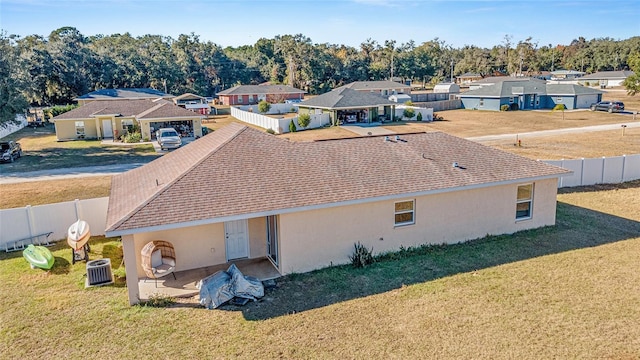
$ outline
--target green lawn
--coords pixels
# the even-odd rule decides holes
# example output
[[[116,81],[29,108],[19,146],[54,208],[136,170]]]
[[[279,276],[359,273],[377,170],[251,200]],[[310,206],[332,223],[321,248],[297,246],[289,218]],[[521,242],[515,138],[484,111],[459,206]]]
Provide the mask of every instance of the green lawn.
[[[57,142],[53,125],[45,127],[34,128],[27,127],[2,139],[19,141],[23,150],[23,156],[13,163],[0,164],[1,172],[18,172],[73,167],[135,163],[145,163],[155,159],[158,155],[151,144],[127,145],[104,145],[98,140],[85,140]]]
[[[556,226],[443,247],[439,246],[393,253],[363,270],[344,266],[280,278],[277,288],[268,290],[263,300],[243,307],[226,306],[213,312],[183,301],[167,308],[128,306],[124,284],[84,289],[85,263],[71,264],[71,251],[62,243],[52,248],[57,261],[52,271],[31,270],[19,253],[0,253],[0,282],[3,296],[0,314],[0,352],[2,358],[77,358],[241,358],[253,359],[276,358],[478,358],[505,359],[594,358],[637,359],[640,355],[640,182],[560,191]],[[110,257],[115,268],[120,268],[121,258],[118,239],[92,239],[91,259]]]

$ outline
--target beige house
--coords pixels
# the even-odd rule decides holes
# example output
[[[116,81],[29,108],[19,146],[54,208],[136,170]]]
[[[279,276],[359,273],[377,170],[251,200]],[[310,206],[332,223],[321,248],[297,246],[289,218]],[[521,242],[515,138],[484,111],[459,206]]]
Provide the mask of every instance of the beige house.
[[[202,136],[201,115],[175,105],[170,101],[159,99],[154,100],[146,99],[94,101],[57,116],[52,119],[55,125],[57,140],[60,141],[80,139],[101,139],[118,138],[130,131],[134,124],[140,127],[142,138],[150,140],[155,138],[155,130],[165,127],[174,127],[186,137],[197,137]]]
[[[503,234],[555,224],[557,178],[569,171],[439,132],[406,134],[395,137],[367,137],[311,142],[292,142],[239,124],[233,123],[141,167],[113,177],[107,219],[106,236],[122,236],[130,304],[145,298],[141,291],[145,277],[141,262],[141,250],[150,240],[170,241],[175,247],[177,279],[181,279],[187,271],[248,258],[267,258],[270,265],[281,275],[308,271],[332,265],[348,263],[355,242],[359,242],[379,253],[422,244],[455,243],[494,234]]]

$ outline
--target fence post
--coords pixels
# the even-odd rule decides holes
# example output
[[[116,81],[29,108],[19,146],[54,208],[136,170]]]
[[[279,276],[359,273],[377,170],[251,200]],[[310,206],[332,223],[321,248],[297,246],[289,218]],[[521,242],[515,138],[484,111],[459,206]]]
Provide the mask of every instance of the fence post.
[[[35,230],[35,226],[32,208],[31,205],[27,205],[25,208],[29,230],[29,236],[32,237],[36,234]]]
[[[76,219],[79,220],[83,218],[83,215],[80,201],[79,199],[75,199],[74,201],[74,205],[76,214]]]

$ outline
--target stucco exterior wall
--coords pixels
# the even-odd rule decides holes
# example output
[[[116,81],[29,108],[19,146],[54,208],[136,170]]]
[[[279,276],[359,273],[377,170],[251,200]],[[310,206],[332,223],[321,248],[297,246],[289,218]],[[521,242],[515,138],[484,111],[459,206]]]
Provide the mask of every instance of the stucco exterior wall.
[[[98,137],[96,122],[94,118],[89,120],[56,120],[55,123],[56,134],[57,140],[75,140],[79,138],[76,134],[75,121],[81,121],[84,123],[85,133],[85,139],[94,139]]]
[[[280,215],[280,247],[281,273],[305,272],[332,265],[349,263],[348,256],[352,254],[354,243],[360,242],[377,253],[397,250],[401,246],[407,247],[425,244],[455,243],[482,237],[488,234],[503,234],[555,224],[557,178],[534,182],[533,215],[531,219],[516,221],[515,216],[518,184],[497,186],[489,188],[467,190],[423,196],[415,199],[415,225],[394,226],[394,200]]]
[[[483,105],[480,105],[480,98],[461,98],[462,104],[463,104],[463,108],[467,109],[490,110],[500,110],[500,98],[484,98]]]
[[[226,263],[225,237],[224,222],[186,228],[137,234],[133,236],[134,252],[138,258],[143,246],[153,240],[164,240],[172,243],[176,252],[176,271],[180,271]],[[248,219],[249,237],[249,257],[254,258],[266,256],[266,222],[265,218]],[[146,276],[138,260],[137,269],[137,278]]]

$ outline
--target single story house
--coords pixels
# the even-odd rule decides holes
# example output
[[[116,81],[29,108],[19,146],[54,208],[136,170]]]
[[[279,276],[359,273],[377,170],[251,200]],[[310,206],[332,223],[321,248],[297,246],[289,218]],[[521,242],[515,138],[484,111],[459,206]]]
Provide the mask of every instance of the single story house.
[[[586,74],[584,73],[586,72],[571,70],[557,70],[551,72],[551,79],[554,80],[567,80],[576,79],[581,77]]]
[[[548,84],[544,81],[533,78],[510,80],[514,78],[504,78],[506,79],[489,86],[483,86],[458,95],[462,102],[463,109],[472,109],[500,111],[503,105],[508,105],[511,110],[524,109],[551,109],[558,104],[564,104],[567,109],[587,109],[593,103],[601,101],[603,91],[569,83],[553,84]]]
[[[121,236],[123,247],[129,302],[134,304],[140,301],[140,285],[146,278],[141,262],[141,251],[146,244],[155,240],[169,241],[175,249],[175,268],[179,280],[181,271],[201,268],[245,258],[267,258],[280,275],[310,271],[331,265],[348,263],[356,241],[378,253],[425,244],[457,243],[491,234],[505,234],[555,224],[557,179],[570,171],[439,132],[406,134],[395,137],[373,136],[310,142],[292,142],[240,124],[233,123],[143,166],[113,177],[107,215],[106,236]]]
[[[185,93],[172,99],[175,105],[195,112],[202,115],[208,115],[211,111],[211,107],[209,103],[206,98],[195,94],[189,93]]]
[[[56,135],[58,141],[81,139],[101,139],[118,138],[132,129],[136,125],[140,128],[143,139],[155,139],[155,130],[166,127],[173,127],[186,137],[202,136],[201,120],[203,116],[189,110],[176,106],[172,102],[161,99],[156,100],[144,99],[137,100],[123,100],[97,101],[91,102],[57,116],[52,119],[55,125]]]
[[[621,86],[626,79],[628,77],[635,74],[633,71],[627,70],[621,71],[602,71],[587,75],[583,76],[579,79],[579,84],[584,85],[591,86],[610,87]]]
[[[304,113],[317,114],[328,113],[330,117],[330,123],[336,125],[343,123],[368,123],[381,121],[384,117],[385,120],[392,120],[392,114],[395,114],[395,106],[399,104],[375,93],[354,90],[347,87],[341,87],[331,91],[304,101],[298,104],[299,113]]]
[[[477,81],[483,79],[483,75],[476,73],[471,73],[467,72],[456,77],[456,81],[455,82],[460,85],[467,85],[471,83],[472,82]]]
[[[85,94],[74,99],[80,105],[84,105],[91,102],[96,101],[125,100],[156,99],[163,99],[170,100],[175,96],[150,88],[121,88],[119,89],[101,89]]]
[[[357,91],[375,93],[382,96],[387,97],[394,94],[411,94],[411,86],[397,82],[393,81],[384,80],[382,81],[358,81],[347,84],[337,88],[335,90],[346,88],[352,89]]]
[[[224,105],[250,105],[257,104],[261,101],[266,101],[270,103],[281,103],[289,100],[302,101],[305,91],[286,85],[279,85],[263,84],[261,85],[240,85],[221,91],[217,93],[220,102]]]

